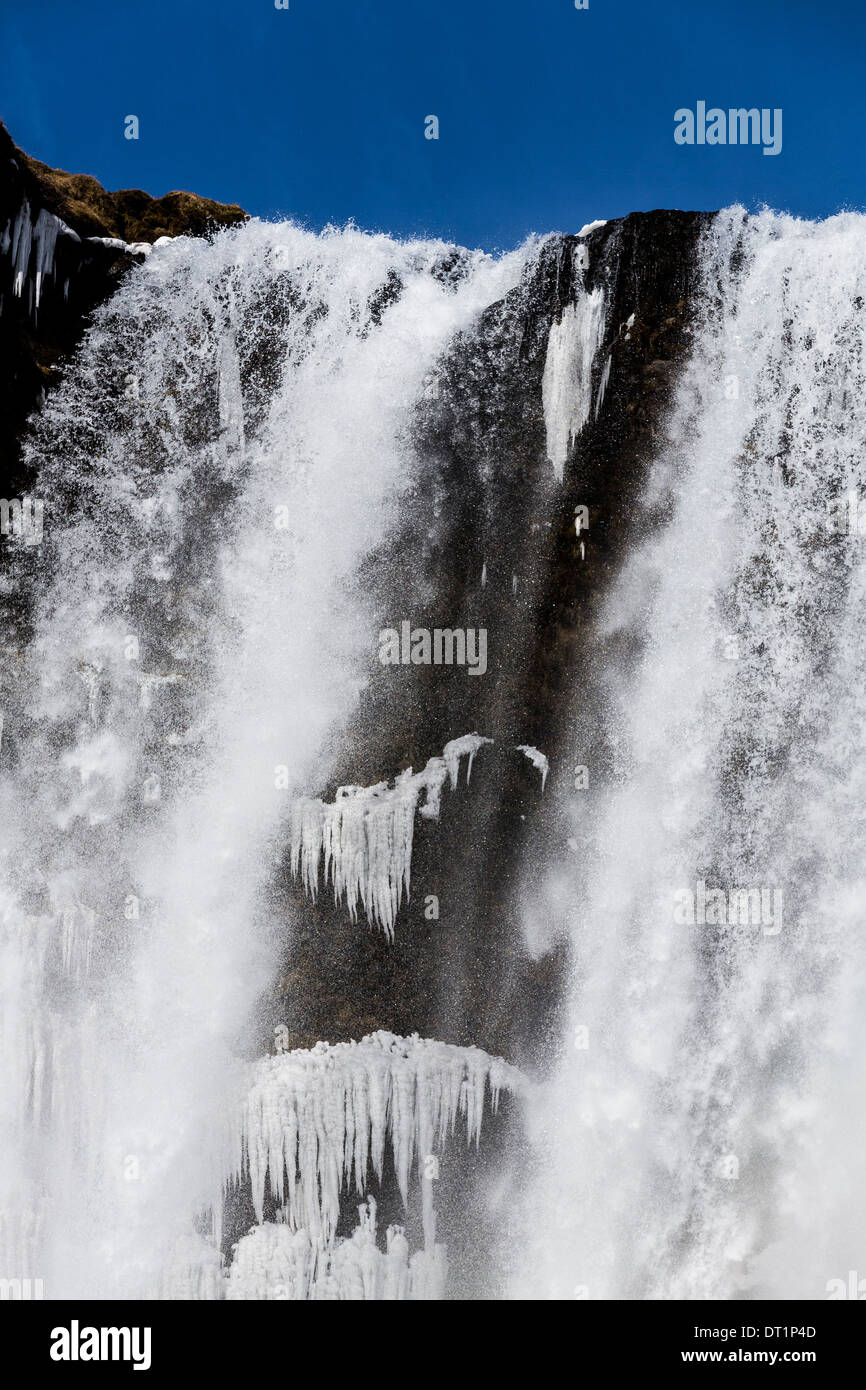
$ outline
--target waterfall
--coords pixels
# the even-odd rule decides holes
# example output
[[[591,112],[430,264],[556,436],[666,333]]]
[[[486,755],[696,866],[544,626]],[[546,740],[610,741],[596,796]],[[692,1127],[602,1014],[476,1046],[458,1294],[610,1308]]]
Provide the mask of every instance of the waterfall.
[[[43,1278],[47,1297],[151,1297],[166,1286],[213,1297],[223,1185],[233,1166],[233,1125],[252,1081],[247,1030],[256,1001],[271,981],[280,934],[288,928],[272,894],[295,800],[327,784],[333,742],[352,716],[375,648],[374,622],[358,569],[388,535],[412,471],[414,411],[442,351],[517,283],[532,247],[497,259],[441,245],[253,222],[205,241],[163,241],[99,312],[80,352],[35,424],[27,455],[45,515],[43,545],[13,548],[4,580],[3,747],[0,762],[0,1006],[4,1063],[0,1112],[0,1276]]]
[[[862,744],[866,705],[866,544],[856,519],[866,484],[866,240],[863,217],[845,214],[817,224],[733,209],[711,220],[702,243],[693,345],[631,525],[630,552],[606,597],[594,647],[597,766],[571,800],[571,868],[556,880],[570,923],[572,961],[566,1025],[554,1074],[528,1099],[535,1152],[515,1295],[563,1298],[820,1298],[863,1259],[866,1204],[856,1185],[864,1139],[866,952],[862,923],[866,867]],[[580,765],[593,732],[584,716],[570,745]]]
[[[594,225],[496,257],[435,243],[253,221],[204,239],[162,239],[123,278],[29,428],[24,461],[33,496],[4,505],[0,706],[0,1281],[39,1281],[49,1299],[422,1300],[452,1296],[600,1299],[818,1298],[863,1263],[866,1202],[853,1187],[863,1146],[866,778],[859,754],[866,722],[866,223],[851,213],[816,224],[735,208],[717,215],[659,214]],[[35,324],[69,228],[28,208],[0,242]],[[436,658],[472,634],[484,663]]]

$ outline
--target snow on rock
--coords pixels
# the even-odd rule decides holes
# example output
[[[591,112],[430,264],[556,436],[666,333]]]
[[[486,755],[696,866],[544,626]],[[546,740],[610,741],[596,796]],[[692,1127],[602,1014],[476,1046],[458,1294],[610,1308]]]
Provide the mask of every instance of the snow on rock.
[[[282,1223],[265,1223],[254,1228],[236,1244],[227,1282],[226,1295],[227,1300],[286,1301],[370,1301],[441,1300],[444,1296],[447,1264],[443,1245],[411,1255],[402,1226],[394,1225],[387,1228],[385,1251],[379,1248],[376,1237],[376,1203],[372,1197],[358,1208],[359,1224],[350,1238],[336,1240],[330,1247],[320,1239]]]
[[[478,748],[493,741],[475,733],[448,742],[441,757],[432,757],[420,774],[407,769],[398,775],[392,788],[384,781],[370,787],[348,786],[339,788],[333,804],[306,797],[294,800],[291,812],[291,865],[294,878],[300,877],[308,897],[317,898],[321,863],[324,882],[332,882],[335,902],[345,901],[352,921],[356,921],[360,902],[370,923],[378,925],[393,940],[396,917],[405,894],[409,895],[415,812],[428,819],[439,819],[442,788],[447,777],[456,788],[461,758],[468,757],[467,782]]]
[[[523,753],[536,768],[541,772],[542,782],[542,792],[544,790],[549,770],[549,759],[534,746],[524,745],[518,745],[516,750]]]
[[[250,1176],[254,1209],[262,1221],[266,1180],[289,1228],[329,1242],[340,1215],[340,1194],[349,1184],[364,1194],[372,1173],[381,1181],[386,1144],[390,1142],[400,1194],[407,1205],[413,1159],[421,1178],[426,1158],[437,1153],[454,1133],[458,1116],[465,1118],[467,1142],[479,1143],[485,1100],[495,1114],[502,1090],[514,1093],[521,1087],[522,1075],[517,1069],[475,1047],[459,1047],[413,1035],[407,1039],[381,1030],[359,1041],[330,1045],[321,1041],[311,1050],[296,1050],[259,1060],[241,1120],[235,1178]],[[424,1232],[428,1251],[436,1243],[431,1181],[421,1181]]]
[[[591,373],[594,359],[603,339],[605,318],[603,289],[599,287],[564,308],[560,322],[551,325],[542,383],[542,395],[548,456],[561,482],[571,446],[589,419],[592,403]]]
[[[605,218],[604,220],[596,220],[584,225],[577,234],[578,239],[588,235],[593,231],[608,224]]]
[[[86,239],[93,243],[101,244],[109,248],[117,249],[131,254],[149,256],[153,248],[152,243],[142,242],[129,243],[122,239],[109,237],[91,236]],[[160,238],[159,240],[171,240],[171,238]]]

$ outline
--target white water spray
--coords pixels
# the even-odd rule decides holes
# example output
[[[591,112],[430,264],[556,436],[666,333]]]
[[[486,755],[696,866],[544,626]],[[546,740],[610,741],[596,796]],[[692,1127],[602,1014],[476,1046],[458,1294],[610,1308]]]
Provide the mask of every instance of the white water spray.
[[[36,580],[22,577],[34,601],[32,640],[20,648],[7,632],[2,693],[4,728],[0,788],[0,980],[3,1057],[0,1139],[5,1158],[0,1196],[0,1276],[42,1277],[48,1297],[148,1297],[174,1279],[199,1295],[214,1287],[205,1259],[189,1255],[192,1218],[208,1211],[217,1223],[232,1126],[247,1084],[241,1044],[255,1000],[268,984],[281,919],[272,909],[268,892],[284,844],[290,800],[327,780],[327,743],[352,711],[374,636],[356,574],[361,561],[385,538],[412,463],[411,418],[428,374],[450,339],[515,284],[526,256],[470,257],[458,284],[435,273],[447,248],[437,243],[400,244],[350,231],[313,236],[291,227],[251,224],[206,244],[182,238],[159,247],[100,312],[76,363],[46,408],[31,454],[46,505],[45,538]]]
[[[704,242],[702,322],[636,528],[639,542],[607,601],[602,637],[626,634],[640,644],[640,658],[607,671],[606,734],[614,764],[599,793],[584,792],[574,806],[575,837],[587,870],[574,878],[571,903],[573,964],[568,1025],[557,1075],[537,1098],[531,1115],[539,1157],[518,1294],[560,1298],[823,1298],[831,1281],[866,1266],[866,1203],[857,1177],[866,1133],[864,1030],[866,995],[864,763],[860,754],[866,711],[866,540],[830,525],[834,501],[866,490],[866,219],[848,214],[817,225],[765,214],[753,220],[734,210],[715,219]],[[769,923],[759,910],[760,893],[780,893],[785,910]],[[650,517],[665,504],[672,520],[658,531]],[[684,903],[704,904],[690,925]]]

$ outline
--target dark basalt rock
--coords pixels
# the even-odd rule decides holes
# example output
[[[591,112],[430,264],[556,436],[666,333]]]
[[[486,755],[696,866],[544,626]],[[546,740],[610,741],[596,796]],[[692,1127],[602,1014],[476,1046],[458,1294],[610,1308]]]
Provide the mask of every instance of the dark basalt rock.
[[[457,790],[445,789],[439,822],[415,818],[411,900],[400,909],[393,943],[362,919],[354,925],[326,886],[311,904],[284,867],[287,925],[283,975],[260,1016],[260,1046],[274,1050],[275,1028],[289,1028],[289,1047],[355,1038],[380,1028],[481,1047],[533,1073],[543,1072],[565,1035],[561,1013],[569,971],[568,934],[580,925],[582,876],[591,871],[580,828],[563,817],[577,765],[590,767],[584,823],[609,756],[600,715],[606,703],[604,642],[598,630],[599,607],[625,554],[692,330],[697,242],[708,219],[700,214],[657,212],[609,223],[587,237],[589,269],[581,269],[578,237],[551,237],[521,285],[486,312],[476,330],[452,344],[418,413],[415,432],[418,465],[401,532],[370,560],[364,579],[379,620],[371,623],[369,682],[356,718],[345,732],[332,778],[319,792],[329,801],[340,784],[373,784],[410,766],[418,770],[451,739],[475,731],[496,741],[478,752],[468,787],[464,767]],[[507,1150],[513,1175],[526,1160],[519,1107],[506,1107],[498,1120],[487,1119],[481,1155],[448,1149],[449,1180],[440,1193],[438,1232],[448,1245],[451,1297],[475,1297],[501,1275],[492,1220],[480,1192]],[[541,387],[550,330],[580,289],[606,291],[605,333],[594,365],[593,400],[608,357],[611,366],[603,402],[573,445],[560,485],[547,458]],[[471,678],[463,667],[381,666],[377,659],[377,631],[409,619],[415,627],[487,628],[488,671]],[[549,891],[548,865],[570,862],[572,901]],[[550,758],[550,779],[543,795],[539,773],[517,748],[533,744]],[[376,1192],[383,1209],[404,1221],[388,1174]],[[573,517],[577,506],[589,507],[590,530],[577,536]],[[424,916],[428,894],[439,897],[439,920]],[[227,1220],[244,1224],[243,1197]],[[526,922],[531,921],[536,945],[527,945]]]
[[[470,785],[446,791],[439,823],[416,819],[411,901],[400,910],[394,943],[333,905],[325,888],[316,904],[303,902],[300,887],[286,883],[296,907],[283,978],[266,1016],[269,1028],[284,1022],[297,1046],[356,1037],[379,1027],[476,1045],[532,1069],[561,1034],[555,1020],[566,970],[565,926],[542,895],[532,904],[546,947],[533,955],[524,945],[522,917],[534,864],[552,850],[565,861],[570,828],[556,820],[554,788],[569,789],[576,764],[602,770],[606,756],[596,715],[606,696],[597,673],[599,604],[623,556],[638,497],[653,459],[678,367],[689,346],[696,244],[707,219],[703,214],[658,212],[632,215],[588,234],[589,270],[580,269],[577,237],[551,237],[522,285],[485,313],[476,331],[453,344],[437,373],[436,389],[419,410],[416,426],[418,469],[402,533],[371,561],[365,578],[381,618],[370,634],[369,686],[323,797],[330,800],[340,783],[371,784],[411,766],[418,770],[451,739],[474,730],[496,740],[476,757]],[[612,361],[603,406],[576,440],[560,486],[546,457],[542,383],[549,331],[581,287],[604,285],[607,327],[594,367],[594,392],[608,356]],[[487,628],[489,672],[473,679],[460,667],[381,666],[376,659],[378,627],[397,627],[404,618],[417,627]],[[534,744],[551,758],[551,779],[542,797],[540,775],[515,747]],[[590,532],[577,537],[573,514],[579,504],[590,508]],[[425,920],[425,896],[439,896],[440,920]]]
[[[122,275],[141,258],[123,249],[87,239],[93,237],[151,243],[161,236],[206,235],[211,228],[236,224],[246,219],[244,211],[184,192],[172,192],[158,199],[140,190],[106,191],[95,178],[55,170],[21,152],[0,121],[0,249],[0,304],[0,492],[8,498],[26,490],[31,480],[21,473],[20,442],[25,422],[58,377],[62,362],[78,345],[92,311],[113,294]],[[26,201],[33,226],[42,210],[60,219],[73,235],[59,232],[51,273],[45,278],[38,308],[35,301],[36,246],[32,246],[23,294],[15,296],[11,240],[19,213]]]

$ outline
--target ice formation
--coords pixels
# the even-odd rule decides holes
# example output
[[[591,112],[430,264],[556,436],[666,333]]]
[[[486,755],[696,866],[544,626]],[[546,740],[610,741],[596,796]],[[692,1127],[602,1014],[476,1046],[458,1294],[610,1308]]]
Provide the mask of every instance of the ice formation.
[[[486,1100],[495,1114],[502,1090],[515,1094],[521,1087],[521,1072],[475,1047],[459,1047],[413,1035],[405,1039],[381,1030],[357,1042],[327,1044],[268,1057],[257,1063],[243,1115],[235,1173],[237,1180],[249,1172],[254,1207],[260,1223],[263,1217],[266,1183],[283,1209],[288,1226],[330,1242],[339,1217],[341,1193],[350,1186],[365,1194],[372,1173],[381,1180],[386,1145],[389,1140],[400,1193],[407,1205],[413,1159],[421,1182],[424,1231],[428,1251],[436,1242],[431,1182],[423,1179],[425,1157],[436,1154],[453,1134],[459,1116],[465,1120],[467,1142],[478,1144]]]
[[[265,1223],[254,1228],[236,1244],[228,1275],[225,1295],[228,1300],[286,1301],[371,1301],[438,1300],[444,1297],[447,1270],[446,1253],[442,1244],[410,1254],[409,1245],[401,1225],[388,1226],[384,1251],[377,1246],[376,1204],[372,1196],[358,1208],[359,1223],[351,1237],[326,1244],[303,1229],[295,1230],[285,1223]]]
[[[22,298],[29,279],[30,311],[35,314],[40,307],[46,278],[55,273],[55,256],[58,237],[64,236],[76,242],[81,242],[80,236],[59,217],[44,208],[40,208],[35,218],[29,202],[25,197],[13,222],[8,222],[0,237],[0,254],[10,255],[12,260],[13,292],[17,298]],[[147,257],[154,247],[144,242],[128,243],[119,238],[90,236],[85,241]],[[68,296],[68,279],[63,286],[64,298]],[[159,245],[171,238],[160,238],[153,246]]]
[[[549,770],[549,759],[534,746],[524,745],[518,745],[517,750],[523,753],[535,767],[540,771],[542,779],[542,792],[544,790]]]
[[[592,366],[605,331],[604,291],[599,287],[564,308],[560,322],[551,325],[542,384],[542,393],[548,457],[561,481],[570,448],[590,417],[592,402]]]
[[[604,401],[609,381],[612,363],[612,354],[608,354],[601,376],[596,397],[594,412],[594,417],[597,419],[601,411]]]
[[[369,922],[379,926],[391,940],[403,896],[409,894],[416,809],[426,819],[438,819],[445,778],[456,788],[461,758],[467,758],[467,782],[478,750],[493,740],[474,733],[447,742],[441,757],[432,757],[420,774],[410,768],[398,775],[392,788],[384,781],[370,787],[347,786],[339,788],[333,804],[303,797],[293,801],[291,816],[291,864],[293,876],[300,877],[307,895],[314,899],[318,893],[320,866],[324,882],[332,882],[335,902],[345,901],[352,921],[356,921],[360,901]]]
[[[479,1143],[485,1103],[496,1113],[501,1092],[517,1093],[522,1084],[521,1072],[477,1049],[379,1032],[355,1042],[278,1054],[257,1063],[241,1118],[232,1183],[249,1177],[258,1224],[235,1245],[229,1269],[222,1273],[216,1246],[194,1235],[177,1242],[169,1278],[163,1282],[163,1296],[174,1298],[226,1298],[230,1300],[434,1300],[444,1297],[447,1268],[446,1248],[436,1241],[436,1216],[428,1165],[453,1138],[459,1117],[465,1123],[466,1143]],[[336,1237],[342,1197],[353,1191],[364,1196],[371,1181],[381,1181],[388,1146],[405,1208],[409,1209],[411,1169],[417,1167],[425,1248],[411,1253],[403,1225],[388,1226],[383,1250],[377,1242],[376,1200],[369,1194],[358,1208],[359,1224],[349,1238]],[[276,1221],[263,1221],[266,1190],[276,1204]]]
[[[34,278],[32,288],[32,308],[39,309],[44,281],[47,276],[53,273],[56,244],[59,234],[80,242],[79,236],[58,217],[43,208],[39,212],[34,223],[29,202],[25,199],[21,204],[11,232],[8,225],[0,242],[0,251],[11,256],[13,263],[13,292],[16,297],[22,297],[30,267],[32,254],[35,250]]]

